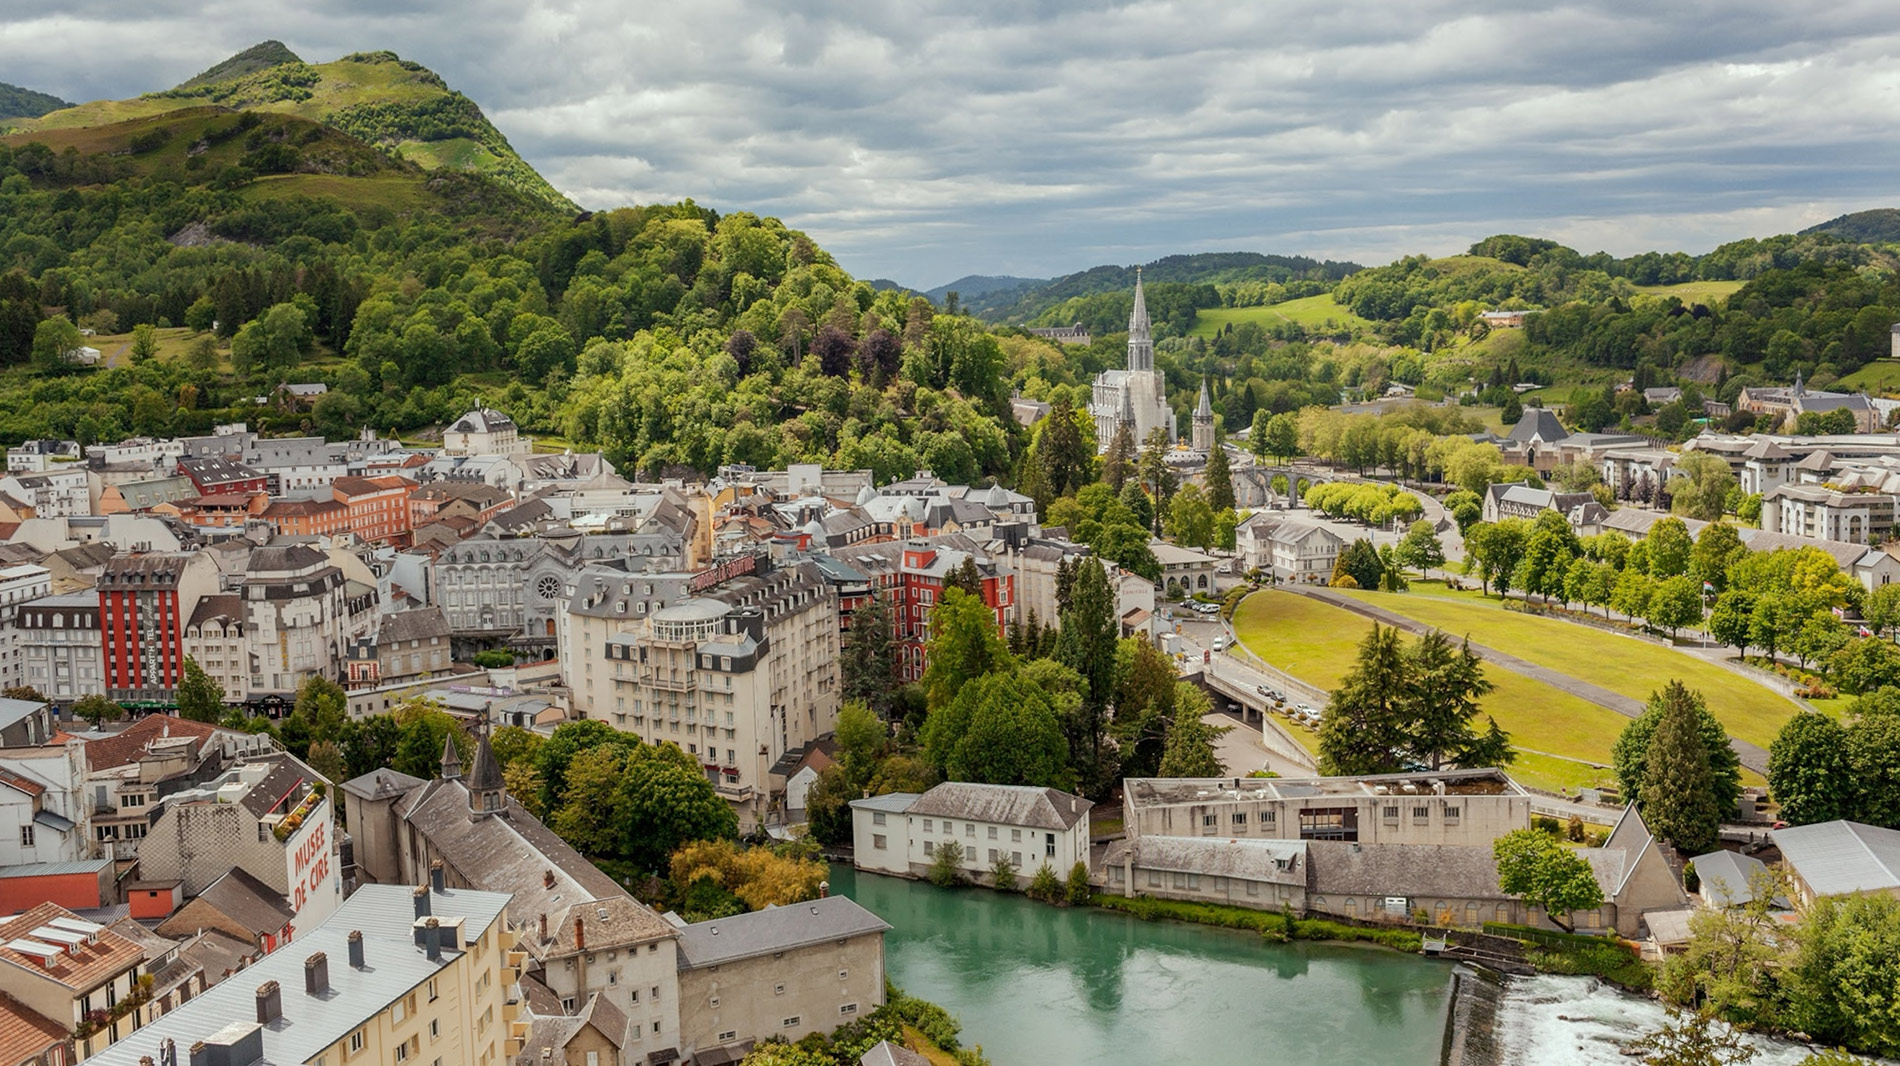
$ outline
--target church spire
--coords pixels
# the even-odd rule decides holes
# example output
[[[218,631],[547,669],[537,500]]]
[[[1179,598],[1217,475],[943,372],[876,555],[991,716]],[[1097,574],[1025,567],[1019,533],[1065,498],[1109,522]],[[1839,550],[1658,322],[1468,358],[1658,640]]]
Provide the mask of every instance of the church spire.
[[[463,775],[463,770],[458,751],[454,742],[454,737],[452,733],[445,737],[445,743],[440,762],[440,774],[443,780],[460,779]]]
[[[1200,391],[1198,404],[1192,418],[1192,441],[1194,449],[1210,455],[1215,447],[1214,432],[1214,419],[1207,379],[1204,375]]]
[[[1145,372],[1154,370],[1153,347],[1150,318],[1146,308],[1140,267],[1138,266],[1133,305],[1129,322],[1127,370]]]
[[[1195,418],[1212,418],[1211,399],[1206,376],[1204,374],[1200,390],[1198,403],[1195,413]]]

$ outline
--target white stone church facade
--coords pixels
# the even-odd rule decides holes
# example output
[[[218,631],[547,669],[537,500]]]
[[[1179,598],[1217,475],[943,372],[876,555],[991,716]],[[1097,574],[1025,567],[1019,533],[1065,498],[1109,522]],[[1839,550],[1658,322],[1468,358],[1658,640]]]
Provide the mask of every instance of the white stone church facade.
[[[1170,442],[1176,439],[1176,417],[1166,398],[1164,375],[1155,369],[1150,319],[1145,304],[1141,279],[1138,270],[1133,309],[1129,324],[1126,369],[1104,371],[1095,378],[1089,412],[1095,419],[1099,453],[1108,451],[1120,423],[1131,423],[1133,442],[1139,448],[1154,429],[1164,429]]]

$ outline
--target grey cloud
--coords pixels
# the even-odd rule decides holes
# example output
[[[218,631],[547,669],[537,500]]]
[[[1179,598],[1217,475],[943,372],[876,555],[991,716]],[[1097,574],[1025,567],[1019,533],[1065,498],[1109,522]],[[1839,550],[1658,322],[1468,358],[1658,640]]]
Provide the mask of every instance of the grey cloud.
[[[1887,204],[1896,160],[1893,55],[1899,41],[1888,4],[1851,0],[1814,9],[1763,0],[1536,2],[1493,0],[1091,4],[1066,0],[922,0],[912,3],[710,0],[689,4],[597,0],[453,0],[407,4],[152,0],[134,10],[112,0],[73,0],[52,13],[0,14],[0,68],[7,79],[75,98],[123,96],[171,84],[266,36],[313,60],[384,47],[430,66],[482,105],[531,163],[589,208],[690,196],[716,208],[774,213],[811,232],[853,271],[928,285],[965,272],[1049,273],[1188,250],[1244,248],[1380,260],[1409,251],[1445,252],[1499,229],[1544,233],[1594,249],[1705,248],[1721,240],[1794,228],[1849,208]],[[111,64],[71,64],[74,49],[113,54]]]

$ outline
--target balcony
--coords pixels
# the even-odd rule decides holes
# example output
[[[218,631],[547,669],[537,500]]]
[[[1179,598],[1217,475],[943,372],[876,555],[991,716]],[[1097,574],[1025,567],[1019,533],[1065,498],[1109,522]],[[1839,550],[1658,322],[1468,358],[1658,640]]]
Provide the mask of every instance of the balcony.
[[[642,683],[654,688],[668,691],[687,692],[695,690],[696,684],[691,679],[683,681],[663,678],[655,676],[640,679]]]

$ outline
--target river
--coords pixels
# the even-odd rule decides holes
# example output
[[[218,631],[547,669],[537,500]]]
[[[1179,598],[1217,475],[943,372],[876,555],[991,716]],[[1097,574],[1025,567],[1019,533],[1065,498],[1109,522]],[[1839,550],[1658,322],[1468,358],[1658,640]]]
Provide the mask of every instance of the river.
[[[905,991],[945,1007],[962,1022],[964,1041],[981,1045],[995,1066],[1157,1066],[1235,1061],[1363,1066],[1433,1066],[1440,1062],[1453,965],[1372,947],[1263,941],[1257,934],[1171,922],[1149,922],[1094,908],[1059,908],[982,889],[946,890],[921,882],[861,873],[833,865],[831,889],[861,903],[894,926],[886,939],[887,973]],[[1545,1066],[1624,1066],[1619,1047],[1664,1023],[1664,1010],[1653,1001],[1616,992],[1587,978],[1541,976],[1507,980],[1497,1012],[1496,1046],[1500,1063]],[[1762,1040],[1753,1066],[1791,1066],[1805,1057],[1806,1049]]]
[[[905,991],[944,1006],[962,1021],[966,1041],[980,1044],[996,1066],[1129,1066],[1222,1061],[1337,1063],[1355,1066],[1431,1066],[1438,1062],[1452,969],[1447,964],[1370,948],[1299,943],[1267,944],[1256,934],[1167,922],[1149,922],[1091,908],[1066,909],[978,889],[958,891],[833,866],[832,888],[871,909],[894,927],[886,939],[887,972]]]

